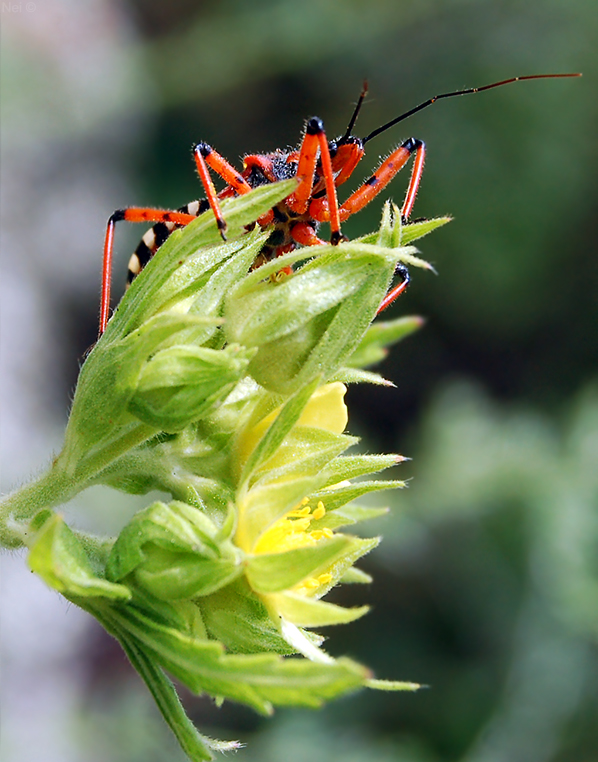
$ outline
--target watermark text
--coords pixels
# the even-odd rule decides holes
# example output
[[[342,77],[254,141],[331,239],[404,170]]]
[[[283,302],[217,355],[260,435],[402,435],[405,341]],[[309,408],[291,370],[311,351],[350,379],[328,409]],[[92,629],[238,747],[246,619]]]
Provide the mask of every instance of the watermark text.
[[[0,3],[0,11],[3,13],[17,14],[18,13],[26,12],[30,13],[36,11],[36,4],[32,2],[23,3],[5,2]]]

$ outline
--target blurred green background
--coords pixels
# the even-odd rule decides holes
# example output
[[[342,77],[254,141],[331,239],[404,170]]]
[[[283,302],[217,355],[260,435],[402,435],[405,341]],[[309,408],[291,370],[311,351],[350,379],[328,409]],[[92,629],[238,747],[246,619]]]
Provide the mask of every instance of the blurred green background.
[[[411,135],[427,141],[428,159],[414,217],[452,214],[456,220],[420,244],[440,275],[416,271],[409,292],[392,307],[392,315],[418,313],[428,318],[424,330],[398,347],[380,369],[398,388],[351,388],[351,432],[363,435],[365,451],[400,451],[414,460],[400,469],[410,488],[389,498],[391,514],[371,529],[386,540],[363,564],[376,577],[369,589],[340,591],[343,602],[374,604],[372,614],[355,624],[329,632],[329,649],[370,664],[378,676],[422,682],[431,687],[415,695],[362,693],[318,712],[284,711],[267,720],[230,704],[218,710],[204,700],[186,696],[188,709],[203,731],[248,742],[238,760],[461,762],[590,762],[598,760],[598,238],[598,10],[595,0],[402,0],[110,1],[50,0],[2,7],[2,378],[4,489],[41,468],[59,442],[82,353],[95,340],[104,222],[114,209],[132,204],[177,207],[201,194],[189,149],[203,139],[239,166],[240,156],[298,144],[306,117],[319,115],[332,135],[342,133],[365,78],[371,89],[355,132],[362,135],[436,93],[524,74],[582,70],[584,79],[524,83],[437,104],[368,143],[366,157],[346,187],[355,188],[396,144]],[[3,560],[4,755],[7,762],[183,760],[143,688],[109,638],[29,576],[17,555]],[[89,491],[69,510],[75,523],[117,528],[132,503],[112,493]],[[118,230],[115,289],[123,288],[128,256],[143,230]],[[346,225],[343,232],[355,236],[376,228],[382,204],[378,199]],[[401,202],[409,175],[402,173],[383,196]]]

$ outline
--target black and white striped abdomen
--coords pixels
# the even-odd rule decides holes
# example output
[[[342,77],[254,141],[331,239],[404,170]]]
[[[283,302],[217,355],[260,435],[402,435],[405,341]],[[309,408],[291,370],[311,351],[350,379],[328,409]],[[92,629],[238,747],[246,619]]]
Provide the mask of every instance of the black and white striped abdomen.
[[[150,260],[160,247],[167,239],[172,231],[177,228],[182,226],[172,222],[161,222],[156,223],[144,234],[135,251],[131,256],[128,264],[127,285],[130,284]],[[202,199],[193,201],[179,208],[177,211],[195,216],[197,216],[210,208],[207,199]]]

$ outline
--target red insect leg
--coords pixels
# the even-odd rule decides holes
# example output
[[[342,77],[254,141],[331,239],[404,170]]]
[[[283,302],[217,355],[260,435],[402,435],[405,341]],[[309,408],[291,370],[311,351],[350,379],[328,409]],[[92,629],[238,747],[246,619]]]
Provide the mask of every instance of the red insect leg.
[[[200,143],[195,146],[193,151],[198,173],[206,194],[207,199],[213,212],[223,240],[225,240],[226,223],[223,217],[218,200],[217,193],[208,170],[209,165],[236,193],[243,194],[250,191],[251,187],[238,171],[219,154],[206,143]]]
[[[403,279],[401,283],[389,291],[384,298],[379,307],[376,314],[379,314],[394,302],[398,296],[404,292],[410,281],[408,270],[403,265],[398,265],[395,271],[402,275]]]
[[[337,187],[349,179],[356,167],[363,157],[364,153],[364,149],[360,142],[349,142],[338,146],[335,154],[332,158],[332,165],[335,178],[335,184]]]
[[[329,213],[331,232],[331,242],[333,245],[339,243],[343,238],[340,229],[340,223],[338,203],[334,174],[333,173],[328,144],[324,131],[318,134],[320,149],[322,172],[325,183],[329,209]]]
[[[193,215],[179,212],[149,208],[133,207],[115,211],[108,220],[104,245],[102,279],[102,290],[100,307],[99,336],[104,332],[109,318],[113,247],[115,223],[119,221],[140,222],[160,222],[171,223],[184,226],[197,218]]]
[[[416,156],[407,192],[401,213],[403,219],[407,219],[411,213],[422,175],[425,156],[425,145],[421,140],[410,138],[390,154],[371,177],[362,184],[342,205],[339,210],[340,221],[344,221],[367,205],[388,185],[395,176],[405,165],[414,151]],[[310,203],[309,212],[312,217],[321,222],[329,221],[330,215],[327,199],[317,198]]]
[[[110,218],[107,225],[104,248],[99,331],[100,336],[104,331],[109,317],[112,263],[115,222],[123,220],[133,222],[168,222],[184,226],[194,220],[196,216],[179,212],[145,208],[131,207],[114,213]],[[208,170],[208,166],[222,177],[232,191],[241,194],[249,192],[252,188],[243,177],[219,154],[205,143],[199,143],[194,148],[194,156],[198,172],[209,204],[213,212],[222,237],[225,241],[226,223],[221,212],[216,191]]]
[[[318,237],[312,227],[308,223],[300,222],[292,226],[291,233],[293,240],[302,245],[307,246],[326,244],[326,242]]]
[[[375,198],[390,182],[405,165],[413,152],[416,151],[416,159],[401,214],[406,219],[411,212],[422,174],[425,155],[425,144],[418,139],[410,138],[390,154],[371,177],[346,200],[339,210],[341,221],[346,219],[363,208]]]
[[[403,221],[407,220],[411,214],[423,172],[425,157],[425,144],[421,141],[413,141],[419,143],[416,149],[416,155],[409,184],[403,206],[401,212],[401,216]]]
[[[306,131],[299,153],[297,169],[297,176],[300,182],[298,187],[292,195],[286,200],[286,204],[294,211],[302,214],[308,210],[308,203],[313,191],[313,184],[319,148],[319,152],[322,174],[326,190],[328,217],[331,227],[331,243],[336,244],[342,239],[335,181],[328,143],[322,122],[318,117],[313,117],[307,122]]]
[[[323,131],[322,121],[315,117],[307,123],[305,135],[302,142],[298,158],[296,175],[299,180],[299,184],[293,194],[286,199],[286,205],[295,212],[302,214],[307,211],[308,203],[312,193],[314,176],[318,155],[318,131]]]

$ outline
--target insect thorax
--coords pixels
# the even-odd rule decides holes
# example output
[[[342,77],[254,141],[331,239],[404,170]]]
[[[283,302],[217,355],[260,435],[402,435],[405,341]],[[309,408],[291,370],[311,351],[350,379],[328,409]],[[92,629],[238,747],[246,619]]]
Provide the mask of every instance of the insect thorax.
[[[277,256],[295,248],[296,244],[291,234],[292,227],[299,222],[306,222],[316,231],[318,225],[308,213],[301,214],[291,210],[283,200],[272,209],[274,217],[272,223],[273,229],[254,264],[254,268]],[[297,161],[295,157],[297,152],[290,149],[286,151],[281,150],[268,154],[246,157],[246,161],[249,165],[244,175],[250,185],[255,188],[273,182],[295,178],[297,174]]]

